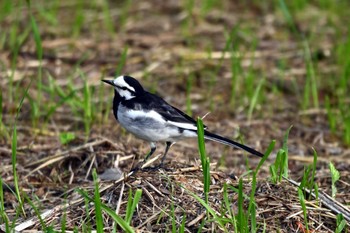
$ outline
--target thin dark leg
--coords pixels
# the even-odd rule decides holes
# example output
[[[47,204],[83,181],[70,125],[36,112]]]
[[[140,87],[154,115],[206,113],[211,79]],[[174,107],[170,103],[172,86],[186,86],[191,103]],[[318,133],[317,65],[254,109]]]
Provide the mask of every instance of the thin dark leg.
[[[151,149],[149,153],[148,153],[144,159],[143,163],[141,164],[145,164],[151,155],[155,152],[156,148],[156,144],[153,142],[151,142],[150,145]],[[138,165],[131,170],[131,172],[134,172],[134,174],[139,170],[141,166],[140,165],[139,163]]]
[[[168,142],[170,141],[166,142],[166,148],[163,156],[161,160],[161,162],[159,166],[160,167],[162,167],[165,160],[167,154],[170,148],[174,143],[175,142]]]
[[[156,148],[156,144],[153,142],[151,142],[150,145],[151,149],[149,153],[148,153],[144,159],[143,163],[146,163],[150,156],[155,152]]]
[[[167,154],[170,148],[175,142],[171,142],[170,141],[166,142],[166,148],[163,156],[159,165],[152,167],[146,169],[149,170],[158,170],[158,169],[163,167],[164,169],[163,164],[164,162]],[[171,169],[166,169],[165,167],[165,170],[169,170]]]

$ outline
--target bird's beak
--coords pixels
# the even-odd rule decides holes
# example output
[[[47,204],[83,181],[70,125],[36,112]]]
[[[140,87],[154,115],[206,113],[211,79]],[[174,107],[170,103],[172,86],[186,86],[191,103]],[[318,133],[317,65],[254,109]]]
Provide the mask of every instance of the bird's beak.
[[[113,86],[115,86],[113,82],[113,80],[100,80],[102,81]]]

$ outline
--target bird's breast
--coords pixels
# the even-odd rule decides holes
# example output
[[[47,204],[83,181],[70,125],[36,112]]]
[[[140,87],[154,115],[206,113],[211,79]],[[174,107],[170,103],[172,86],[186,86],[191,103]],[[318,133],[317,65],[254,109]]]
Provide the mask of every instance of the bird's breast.
[[[119,106],[121,104],[122,98],[117,91],[115,91],[115,95],[113,101],[113,112],[116,119],[117,120],[118,120],[118,116]]]
[[[187,130],[180,130],[177,126],[170,124],[164,119],[158,113],[154,111],[144,111],[140,110],[130,109],[120,104],[118,110],[118,121],[125,129],[133,134],[137,137],[145,140],[154,142],[159,141],[176,141],[181,140],[183,136],[188,137]]]

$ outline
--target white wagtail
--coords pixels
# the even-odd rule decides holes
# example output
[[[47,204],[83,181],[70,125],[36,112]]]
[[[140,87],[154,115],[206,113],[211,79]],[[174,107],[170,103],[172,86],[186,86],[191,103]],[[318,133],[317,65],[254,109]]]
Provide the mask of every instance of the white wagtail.
[[[195,120],[180,110],[172,106],[160,97],[144,90],[140,83],[132,77],[128,76],[120,76],[113,80],[101,80],[113,86],[115,90],[115,94],[113,102],[113,108],[114,116],[125,129],[139,138],[150,142],[151,151],[145,156],[144,163],[156,151],[156,142],[166,142],[166,148],[159,167],[163,165],[164,160],[170,147],[176,142],[183,139],[197,137],[197,125]],[[251,148],[231,140],[204,130],[204,138],[234,147],[242,149],[261,158],[263,154]]]

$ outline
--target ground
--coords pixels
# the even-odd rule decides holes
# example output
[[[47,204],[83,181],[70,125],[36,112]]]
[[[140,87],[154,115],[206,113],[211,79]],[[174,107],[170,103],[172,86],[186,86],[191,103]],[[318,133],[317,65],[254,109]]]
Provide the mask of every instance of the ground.
[[[313,163],[314,149],[318,156],[314,181],[321,194],[332,195],[332,181],[329,165],[331,161],[340,174],[335,199],[346,208],[350,206],[350,124],[349,97],[350,81],[348,52],[350,47],[348,10],[350,6],[346,1],[335,3],[331,1],[297,1],[288,4],[282,0],[262,3],[255,1],[117,1],[96,1],[89,3],[82,1],[33,1],[29,4],[9,0],[1,2],[0,25],[5,31],[0,36],[1,85],[0,134],[0,175],[3,185],[0,197],[0,229],[5,231],[6,219],[25,230],[65,231],[88,232],[97,228],[96,201],[83,196],[81,189],[90,197],[97,196],[92,174],[94,169],[100,177],[98,181],[100,201],[124,220],[130,191],[142,190],[142,194],[129,225],[139,232],[185,231],[190,232],[228,231],[253,232],[250,201],[255,200],[257,232],[335,232],[339,227],[335,212],[322,202],[305,193],[306,222],[297,187],[286,180],[273,182],[270,168],[283,144],[286,131],[292,126],[288,139],[288,173],[290,179],[301,182],[306,167]],[[138,79],[146,89],[161,96],[168,102],[196,118],[205,116],[203,120],[211,131],[246,144],[264,153],[272,141],[277,140],[274,149],[259,171],[255,185],[252,172],[258,165],[261,158],[212,142],[206,142],[206,152],[210,159],[210,188],[207,206],[200,201],[205,199],[202,167],[196,139],[179,142],[172,147],[163,168],[156,170],[143,170],[129,176],[128,172],[141,161],[150,149],[148,143],[136,138],[121,128],[112,113],[113,88],[100,81],[121,74],[127,74]],[[102,210],[103,231],[122,231],[110,214]],[[240,206],[249,220],[245,226],[234,224],[233,216],[239,219]],[[103,179],[113,167],[117,174],[112,181]],[[24,204],[22,211],[16,188],[17,182]],[[241,178],[244,201],[240,204],[239,185]],[[156,154],[160,155],[165,147],[159,143]],[[41,222],[37,213],[46,213]],[[160,160],[154,160],[150,166],[158,164]]]

